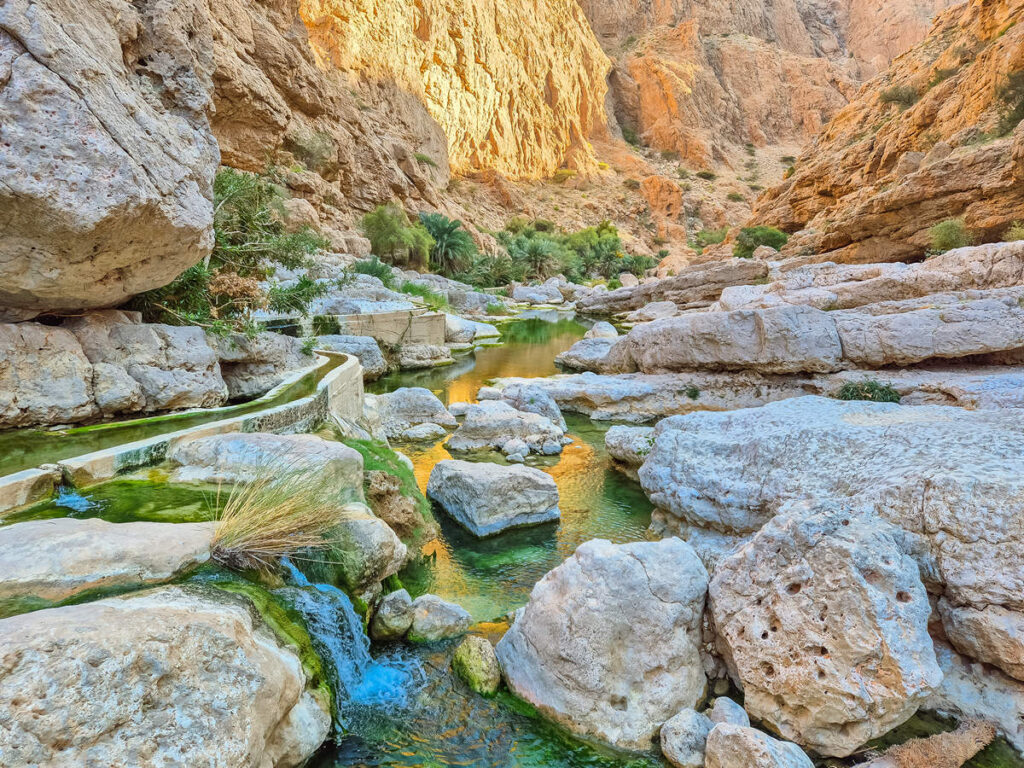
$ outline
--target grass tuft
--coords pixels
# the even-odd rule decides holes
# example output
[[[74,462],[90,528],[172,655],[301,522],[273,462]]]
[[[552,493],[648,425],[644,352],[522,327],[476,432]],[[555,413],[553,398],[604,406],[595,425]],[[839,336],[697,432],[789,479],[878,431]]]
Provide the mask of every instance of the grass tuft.
[[[849,382],[843,385],[836,396],[837,399],[847,401],[864,401],[900,403],[901,397],[898,392],[888,384],[884,385],[874,380],[865,380],[861,382]]]

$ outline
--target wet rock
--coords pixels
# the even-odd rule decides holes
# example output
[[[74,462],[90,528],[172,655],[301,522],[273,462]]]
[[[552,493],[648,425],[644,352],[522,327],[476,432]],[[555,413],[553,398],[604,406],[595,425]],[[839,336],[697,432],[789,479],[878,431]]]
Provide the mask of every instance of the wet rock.
[[[588,339],[603,338],[611,338],[613,339],[618,337],[618,333],[614,326],[610,323],[605,321],[601,321],[596,323],[585,333],[584,338]]]
[[[175,442],[168,448],[167,459],[177,467],[173,473],[174,480],[180,482],[231,483],[248,482],[258,478],[282,472],[312,472],[329,479],[330,485],[338,489],[339,500],[362,499],[363,471],[363,457],[355,450],[338,442],[325,440],[314,435],[279,435],[268,433],[228,433]]]
[[[354,592],[360,592],[395,574],[406,562],[408,555],[407,547],[386,522],[376,517],[369,508],[361,504],[348,504],[343,508],[335,538],[335,544],[332,554],[336,557],[339,574],[347,587]]]
[[[231,768],[250,768],[256,758],[275,768],[295,765],[293,758],[307,759],[325,739],[330,729],[330,715],[310,710],[302,664],[293,651],[280,644],[248,603],[215,590],[199,594],[174,586],[134,595],[32,612],[0,621],[0,653],[8,661],[0,673],[0,707],[11,719],[0,738],[0,750],[10,765],[139,765],[140,755],[153,764],[222,765]],[[216,716],[211,716],[211,702],[216,702]]]
[[[522,439],[512,439],[504,443],[501,450],[507,456],[516,455],[520,455],[524,456],[530,453],[529,447]]]
[[[508,529],[555,521],[560,518],[558,489],[553,478],[540,470],[524,466],[504,466],[492,463],[445,460],[436,464],[431,472],[427,487],[427,496],[438,502],[448,514],[478,537],[490,536]]]
[[[750,727],[750,720],[744,708],[731,699],[723,696],[715,699],[708,713],[710,719],[714,724],[725,723],[746,727]]]
[[[0,585],[0,601],[20,598],[59,601],[89,589],[124,588],[166,581],[208,560],[214,529],[214,523],[157,523],[141,522],[114,524],[98,519],[60,518],[25,522],[0,528],[0,570],[4,575]]]
[[[564,299],[560,290],[556,285],[546,283],[541,285],[531,286],[521,285],[516,287],[513,292],[512,297],[514,301],[538,305],[543,305],[562,304]]]
[[[0,147],[0,167],[5,169],[0,201],[4,216],[0,237],[4,240],[4,280],[0,288],[0,320],[8,308],[24,320],[45,311],[69,311],[116,305],[145,290],[163,286],[210,253],[213,242],[212,184],[220,156],[209,123],[214,70],[212,29],[205,5],[191,0],[173,14],[157,1],[127,8],[101,4],[74,7],[58,0],[43,2],[19,0],[0,7],[0,48],[5,62],[0,120],[6,131]],[[91,182],[102,174],[102,192]]]
[[[605,447],[614,462],[614,466],[622,471],[634,480],[638,479],[637,471],[646,459],[654,443],[654,429],[649,427],[630,427],[617,425],[610,428],[605,435]]]
[[[993,665],[1017,680],[1024,680],[1024,612],[1010,611],[997,605],[973,606],[955,606],[944,598],[939,601],[939,609],[946,637],[957,651],[976,660]]]
[[[684,709],[662,725],[660,732],[660,744],[662,753],[674,768],[705,768],[705,744],[714,724],[707,716],[692,709]]]
[[[502,390],[502,399],[518,411],[538,414],[547,418],[565,432],[566,424],[558,406],[543,387],[527,384],[525,385],[513,385]]]
[[[445,428],[437,424],[428,422],[413,426],[403,432],[400,439],[413,442],[419,441],[424,442],[436,441],[444,438],[447,434]]]
[[[743,689],[746,710],[789,739],[825,755],[844,756],[909,719],[942,679],[927,628],[930,605],[915,562],[900,548],[901,531],[876,517],[854,515],[844,510],[830,510],[807,516],[785,515],[774,518],[746,544],[718,563],[709,587],[709,602],[720,649],[732,676]]]
[[[388,364],[377,342],[373,337],[365,336],[341,335],[323,335],[317,337],[317,348],[340,352],[357,357],[363,369],[363,381],[374,381],[388,372]]]
[[[370,634],[373,639],[380,642],[400,639],[406,635],[412,625],[413,619],[412,599],[404,588],[390,593],[382,599],[370,623]]]
[[[279,384],[289,372],[315,365],[315,357],[302,352],[303,340],[271,332],[262,332],[251,338],[241,334],[220,337],[207,334],[207,338],[217,355],[220,365],[221,374],[227,386],[230,399],[249,399],[263,394]]]
[[[396,476],[381,470],[372,470],[365,473],[367,500],[375,515],[386,522],[404,542],[409,542],[428,525],[418,510],[415,498],[403,494],[401,480]]]
[[[649,750],[661,724],[684,708],[694,708],[705,696],[706,682],[699,651],[707,573],[692,549],[679,539],[616,545],[600,540],[589,541],[535,585],[529,601],[496,648],[508,687],[561,725],[582,736],[595,738],[624,749]]]
[[[466,637],[455,650],[452,661],[453,668],[462,680],[474,691],[484,696],[491,696],[496,693],[501,681],[501,672],[493,646],[486,638],[471,635]]]
[[[420,387],[403,387],[386,394],[372,398],[379,413],[383,431],[388,438],[399,438],[404,431],[417,424],[430,423],[452,427],[457,426],[456,420],[445,408],[443,404],[430,390]]]
[[[549,419],[538,414],[519,411],[502,401],[484,401],[470,407],[462,424],[448,441],[447,446],[450,451],[468,451],[484,449],[501,450],[509,440],[522,440],[532,453],[540,453],[546,443],[558,443],[560,453],[563,430]]]
[[[716,725],[708,736],[706,746],[706,768],[813,768],[813,763],[797,745],[777,740],[760,731],[750,728],[725,723]]]
[[[415,599],[412,604],[413,619],[407,638],[414,643],[430,643],[459,636],[466,633],[471,623],[471,615],[457,604],[446,601],[435,595],[425,594]]]
[[[425,344],[406,344],[397,349],[397,366],[403,370],[414,370],[434,367],[451,364],[453,360],[451,350],[444,346]]]

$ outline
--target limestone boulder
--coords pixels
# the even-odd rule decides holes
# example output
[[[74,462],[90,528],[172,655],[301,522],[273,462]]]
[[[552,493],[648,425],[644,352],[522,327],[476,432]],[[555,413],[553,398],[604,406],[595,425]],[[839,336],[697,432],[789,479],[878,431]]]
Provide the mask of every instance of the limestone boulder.
[[[589,541],[536,584],[526,605],[496,648],[508,688],[573,733],[629,750],[649,750],[662,724],[684,708],[693,708],[705,697],[706,681],[699,652],[707,573],[692,549],[679,539],[614,545],[604,540]]]
[[[609,455],[613,459],[615,467],[620,469],[633,479],[638,479],[637,471],[646,459],[654,443],[654,429],[650,427],[632,427],[617,425],[610,428],[605,435],[605,447]]]
[[[343,284],[339,285],[337,281],[327,281],[328,289],[326,295],[313,300],[309,306],[309,313],[321,315],[342,315],[376,313],[411,310],[415,308],[408,295],[387,288],[380,279],[372,275],[354,274]]]
[[[679,307],[673,302],[669,301],[651,302],[626,316],[626,321],[634,323],[647,322],[676,316],[679,312]]]
[[[436,367],[451,364],[453,359],[450,349],[446,346],[427,344],[409,344],[398,347],[396,360],[398,367],[403,370],[415,370]]]
[[[339,335],[322,335],[317,337],[317,348],[344,353],[357,357],[363,370],[363,381],[373,381],[379,378],[388,371],[388,364],[375,338],[367,336]]]
[[[746,711],[732,699],[724,696],[715,699],[707,713],[711,721],[716,724],[725,723],[746,727],[750,726],[750,720]]]
[[[260,477],[286,472],[314,472],[339,491],[339,500],[362,499],[363,459],[358,452],[339,442],[325,440],[314,435],[279,435],[268,433],[228,433],[178,441],[169,446],[167,460],[177,467],[173,473],[174,480],[185,482],[224,483],[248,482]]]
[[[45,311],[68,311],[115,305],[140,292],[165,285],[209,253],[213,243],[212,183],[220,158],[209,124],[214,67],[212,29],[204,4],[191,0],[179,6],[153,0],[138,5],[104,4],[77,6],[64,0],[17,0],[0,8],[0,80],[3,84],[0,117],[6,132],[0,150],[3,255],[0,318],[25,319]]]
[[[386,522],[375,516],[369,508],[362,504],[354,503],[347,505],[342,509],[336,534],[336,542],[333,552],[337,559],[337,569],[346,587],[354,592],[361,592],[379,583],[398,572],[408,559],[408,549]]]
[[[501,450],[509,440],[520,440],[534,453],[560,453],[562,449],[563,430],[549,419],[541,415],[517,410],[503,401],[484,401],[468,407],[464,421],[448,441],[446,446],[453,451],[467,451],[487,449]]]
[[[0,528],[0,571],[5,575],[0,584],[0,602],[19,599],[57,602],[91,589],[125,588],[166,581],[208,560],[214,531],[214,523],[159,523],[141,522],[114,524],[98,519],[57,518],[24,522]]]
[[[487,339],[494,339],[499,338],[501,334],[493,325],[464,318],[457,315],[445,314],[445,342],[462,344],[478,342]]]
[[[530,384],[524,385],[513,385],[502,390],[502,399],[514,408],[522,412],[535,413],[545,417],[555,424],[564,431],[567,429],[565,421],[557,404],[546,391],[543,387]]]
[[[66,329],[32,323],[0,324],[0,429],[32,425],[72,423],[96,417],[101,412],[94,398],[93,368],[75,336]]]
[[[609,338],[613,339],[618,337],[618,332],[612,324],[606,321],[601,321],[596,323],[585,333],[584,338],[588,339],[603,338]]]
[[[973,606],[957,606],[942,598],[938,603],[944,631],[948,640],[955,649],[966,656],[997,667],[1010,676],[1018,680],[1024,680],[1024,612],[1008,610],[997,605]]]
[[[830,313],[803,306],[785,306],[766,310],[696,313],[639,325],[617,343],[605,362],[608,372],[639,372],[653,374],[695,369],[714,370],[745,370],[766,373],[826,372],[841,369],[844,349]]]
[[[400,439],[405,441],[416,442],[433,442],[442,439],[447,436],[447,431],[440,425],[427,422],[413,426],[406,430],[402,433]]]
[[[0,621],[0,654],[8,661],[0,673],[0,707],[10,717],[0,736],[0,754],[8,765],[139,765],[141,760],[149,764],[220,765],[232,768],[250,768],[255,765],[291,768],[309,758],[328,735],[332,719],[306,692],[306,680],[299,658],[262,625],[250,604],[226,594],[167,587],[128,596],[32,612]]]
[[[448,427],[458,426],[455,418],[446,410],[444,405],[430,390],[420,387],[402,387],[386,394],[372,398],[379,413],[383,431],[387,437],[398,437],[411,426],[424,423],[432,423]]]
[[[657,507],[676,520],[730,534],[749,535],[786,508],[809,510],[830,502],[854,510],[869,510],[907,532],[914,544],[913,552],[925,581],[956,605],[1000,605],[1011,611],[1024,610],[1024,492],[1019,445],[1024,437],[1024,427],[1015,409],[979,411],[940,406],[903,406],[891,403],[845,402],[817,397],[799,397],[756,408],[721,413],[701,412],[663,419],[656,427],[654,447],[638,474],[646,493]]]
[[[453,518],[478,537],[490,536],[508,529],[560,520],[559,493],[554,480],[546,472],[526,466],[506,466],[485,462],[473,462],[446,460],[436,464],[431,472],[427,487],[427,495],[436,502]]]
[[[446,601],[435,595],[425,594],[415,599],[412,604],[413,618],[408,634],[409,641],[417,643],[432,643],[464,635],[471,625],[471,617],[468,612],[456,604]]]
[[[250,399],[265,393],[282,382],[289,372],[315,365],[315,357],[302,352],[303,343],[301,339],[270,332],[261,332],[250,338],[242,333],[221,337],[207,334],[207,338],[218,357],[221,374],[227,386],[229,399]]]
[[[779,741],[756,729],[728,724],[717,724],[707,737],[705,768],[813,768],[813,764],[809,757],[795,744]]]
[[[705,749],[707,738],[715,724],[707,716],[692,709],[685,709],[664,723],[660,730],[660,746],[663,755],[674,768],[705,768]]]
[[[569,349],[556,356],[555,361],[558,365],[574,370],[591,371],[605,371],[609,354],[620,338],[604,336],[598,337],[585,338],[573,344]]]
[[[484,696],[491,696],[496,693],[501,681],[501,672],[493,646],[486,638],[471,635],[466,637],[456,649],[452,659],[452,666],[455,671],[472,690]]]
[[[512,297],[514,301],[537,305],[553,305],[562,304],[564,299],[557,285],[547,283],[533,286],[522,285],[518,286],[513,290]]]
[[[390,593],[382,599],[375,612],[369,628],[371,637],[377,641],[386,641],[399,639],[405,636],[412,625],[413,617],[412,600],[409,594],[404,588]]]
[[[825,755],[844,756],[909,719],[942,679],[927,629],[930,605],[915,562],[900,546],[902,531],[872,516],[857,516],[845,510],[830,510],[808,516],[785,515],[774,518],[746,544],[718,563],[709,588],[709,602],[719,646],[733,679],[743,688],[745,710],[791,740]]]

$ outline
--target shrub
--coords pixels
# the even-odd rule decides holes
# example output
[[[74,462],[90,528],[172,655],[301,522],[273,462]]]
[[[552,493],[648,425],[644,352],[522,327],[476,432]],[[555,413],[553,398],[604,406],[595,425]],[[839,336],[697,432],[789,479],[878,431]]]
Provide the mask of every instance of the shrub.
[[[1024,240],[1024,221],[1014,221],[1011,225],[1004,233],[1003,236],[1004,241],[1009,241]]]
[[[914,105],[919,100],[919,95],[916,89],[909,85],[898,85],[883,90],[880,95],[880,101],[884,104],[895,104],[899,105],[901,109],[906,109]]]
[[[387,256],[390,262],[397,263],[404,266],[413,266],[425,269],[429,264],[429,255],[433,244],[433,239],[420,223],[412,224],[403,210],[397,206],[389,203],[378,207],[363,217],[361,224],[362,231],[371,242],[371,253],[379,257]]]
[[[971,244],[972,240],[965,223],[962,218],[944,220],[928,229],[931,246],[930,251],[936,254],[963,247]]]
[[[899,403],[901,398],[898,392],[889,385],[883,385],[875,380],[867,379],[861,382],[849,382],[843,385],[835,397],[840,400],[853,401],[890,402]]]
[[[756,156],[756,149],[753,143],[749,142],[745,144],[745,150],[749,156]]]
[[[728,233],[728,227],[724,227],[715,230],[709,229],[702,230],[695,235],[695,240],[698,248],[702,249],[709,245],[718,244],[724,241]]]
[[[319,340],[314,336],[310,336],[305,338],[304,338],[300,349],[301,353],[306,356],[313,356]]]
[[[336,157],[337,149],[333,137],[328,133],[321,131],[313,131],[299,134],[286,138],[284,145],[291,154],[310,170],[318,171],[328,165],[330,161]]]
[[[429,261],[432,269],[440,274],[451,277],[468,269],[477,253],[477,248],[469,232],[464,229],[460,221],[450,219],[439,213],[420,213],[419,219],[422,226],[429,234],[433,241],[430,251]]]
[[[708,181],[712,181],[716,179],[717,175],[713,172],[709,170],[701,170],[695,174],[700,178]]]
[[[784,173],[783,179],[788,179],[794,175],[795,171],[795,166],[789,166]]]
[[[420,298],[431,309],[435,311],[440,311],[447,310],[449,305],[446,297],[430,289],[429,287],[408,281],[404,281],[400,288],[400,292]]]
[[[489,302],[485,308],[485,314],[493,316],[505,315],[509,313],[509,309],[504,303],[496,302]]]
[[[636,130],[628,126],[622,126],[622,135],[624,140],[629,144],[633,146],[639,146],[640,142]]]
[[[327,474],[291,471],[288,467],[273,467],[262,473],[251,482],[234,486],[217,520],[211,547],[211,557],[223,565],[238,570],[270,571],[281,558],[309,548],[320,550],[330,548],[342,508],[338,500],[338,489],[331,485]]]
[[[678,177],[683,180],[686,180],[692,177],[689,170],[681,166],[680,165],[677,170]]]
[[[787,165],[793,165],[796,161],[796,157],[791,155],[781,156],[780,161],[781,163]]]
[[[606,286],[609,291],[618,289],[622,287],[621,282],[618,277],[614,277],[607,280]]]
[[[954,68],[944,69],[940,68],[935,71],[928,85],[929,89],[933,88],[953,76],[959,71],[958,68]]]
[[[623,181],[623,185],[628,189],[635,190],[639,189],[641,185],[639,180],[631,178],[628,178]]]
[[[787,234],[775,228],[766,226],[756,226],[740,229],[733,252],[733,256],[741,258],[751,258],[755,250],[760,246],[765,245],[778,250],[789,240]]]
[[[643,276],[646,271],[657,265],[657,260],[651,257],[637,254],[631,254],[621,258],[619,265],[619,273],[628,272],[638,277]],[[663,253],[667,256],[669,252],[666,250],[658,253]]]
[[[660,153],[661,158],[666,161],[677,161],[680,156],[679,152],[675,150],[662,150]]]
[[[700,397],[701,391],[697,386],[693,385],[688,385],[684,391],[687,397],[692,400],[696,400]]]
[[[727,197],[728,200],[734,202],[745,202],[745,197],[741,193],[733,191],[728,194]]]
[[[997,97],[1001,105],[1000,110],[1001,115],[997,130],[1000,136],[1009,135],[1024,118],[1024,70],[1019,70],[1008,75],[1005,82],[998,88]]]
[[[567,180],[576,176],[578,172],[572,169],[558,169],[551,178],[554,183],[563,183]]]
[[[434,168],[438,168],[438,163],[430,156],[426,154],[422,153],[415,153],[414,157],[419,163],[427,165]]]
[[[387,288],[394,288],[394,273],[391,266],[379,260],[376,256],[372,256],[371,258],[355,262],[352,267],[353,272],[372,276],[378,278]]]
[[[226,168],[217,173],[214,183],[214,247],[209,259],[186,270],[167,286],[140,294],[129,305],[142,312],[147,321],[201,326],[214,333],[223,334],[235,331],[254,333],[258,330],[252,318],[252,310],[266,308],[276,312],[297,312],[305,315],[310,301],[326,293],[328,287],[303,275],[294,286],[264,289],[260,283],[271,275],[276,264],[294,270],[307,265],[311,256],[321,249],[329,247],[329,242],[308,226],[295,233],[286,233],[279,215],[284,193],[270,178]]]

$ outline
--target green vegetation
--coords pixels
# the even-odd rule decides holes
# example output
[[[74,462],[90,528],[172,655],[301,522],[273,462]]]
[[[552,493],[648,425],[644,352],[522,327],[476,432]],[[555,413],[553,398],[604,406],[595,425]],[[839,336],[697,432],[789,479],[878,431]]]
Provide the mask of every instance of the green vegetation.
[[[678,177],[683,180],[691,179],[691,174],[689,170],[681,166],[678,166],[677,171]]]
[[[666,161],[678,161],[680,156],[679,152],[675,150],[662,150],[660,153],[662,159]]]
[[[792,165],[796,163],[796,156],[787,155],[780,158],[780,162],[785,165]]]
[[[336,158],[337,150],[333,137],[328,133],[321,131],[302,132],[286,138],[284,144],[286,149],[309,170],[318,171],[322,170],[330,164],[332,160]]]
[[[717,174],[709,170],[702,170],[698,172],[697,171],[696,176],[704,180],[708,181],[712,181],[717,178]]]
[[[438,166],[437,162],[430,156],[426,154],[422,153],[415,153],[414,157],[419,163],[427,165],[436,169]]]
[[[552,181],[555,183],[563,183],[577,175],[577,171],[572,169],[559,169],[552,175]]]
[[[940,84],[955,75],[960,70],[957,68],[951,68],[945,69],[941,68],[934,71],[932,78],[929,82],[928,87],[930,89]]]
[[[414,283],[410,281],[404,281],[399,290],[403,293],[415,296],[421,299],[431,310],[438,311],[444,311],[448,309],[449,305],[446,297],[432,290],[426,286]]]
[[[317,337],[313,336],[304,338],[301,347],[301,353],[306,356],[313,356],[315,350],[318,343]]]
[[[214,220],[215,244],[210,257],[185,271],[168,285],[139,295],[129,304],[132,309],[140,310],[147,321],[200,326],[214,333],[225,334],[239,331],[252,335],[258,330],[251,313],[257,309],[268,309],[273,312],[306,314],[310,302],[326,293],[328,287],[303,275],[293,286],[264,288],[261,284],[278,265],[288,269],[296,269],[307,265],[311,256],[330,244],[309,226],[289,234],[281,221],[283,191],[271,178],[225,168],[217,173],[214,183]]]
[[[756,149],[753,143],[749,142],[745,144],[745,149],[748,155],[752,157],[756,155]]]
[[[340,324],[336,317],[329,315],[317,315],[313,317],[312,325],[314,336],[329,335],[339,335],[341,332]]]
[[[486,315],[496,316],[505,315],[509,313],[508,307],[504,304],[499,302],[491,302],[486,305],[485,309]]]
[[[1000,136],[1009,135],[1024,118],[1024,70],[1019,70],[1008,75],[1006,79],[1000,86],[997,92],[997,97],[1000,103],[1000,119],[997,130]]]
[[[700,397],[701,391],[697,386],[693,385],[688,385],[684,391],[687,397],[692,400],[696,400]]]
[[[931,246],[929,251],[933,254],[938,254],[970,245],[973,240],[962,217],[943,221],[933,226],[928,230]]]
[[[723,227],[719,229],[705,229],[697,232],[694,238],[694,247],[698,250],[702,250],[709,245],[718,244],[724,241],[728,233],[728,227]]]
[[[1011,225],[1003,234],[1003,241],[1009,241],[1024,240],[1024,221],[1014,221]]]
[[[361,224],[363,232],[370,241],[372,253],[379,257],[387,257],[388,262],[402,266],[426,269],[429,264],[429,255],[434,243],[433,239],[421,223],[411,223],[405,212],[395,204],[380,205],[373,211],[364,215]]]
[[[370,258],[358,261],[352,266],[353,273],[369,275],[378,278],[387,288],[394,288],[394,273],[391,266],[381,261],[375,255]]]
[[[916,89],[908,85],[898,85],[883,90],[880,95],[880,101],[884,104],[895,104],[904,110],[914,105],[919,100],[919,95]]]
[[[741,193],[733,191],[728,194],[727,197],[728,200],[734,202],[745,202],[745,197]]]
[[[623,186],[628,189],[635,190],[639,189],[641,185],[639,180],[631,178],[628,178],[623,181]]]
[[[783,179],[788,179],[794,175],[795,171],[795,166],[789,166],[784,173]]]
[[[843,385],[835,397],[840,400],[849,401],[866,401],[899,403],[901,398],[898,392],[889,385],[884,385],[875,380],[867,379],[861,382],[849,382]]]
[[[787,243],[789,235],[775,228],[766,226],[756,226],[741,229],[734,246],[733,255],[740,258],[751,258],[755,250],[763,245],[779,250]]]
[[[458,220],[453,220],[439,213],[421,213],[419,217],[420,223],[433,239],[433,244],[430,250],[430,268],[440,274],[451,276],[469,269],[477,253],[477,248],[470,234]]]
[[[640,145],[639,138],[634,128],[624,125],[622,128],[622,135],[624,140],[629,144],[635,147]]]

